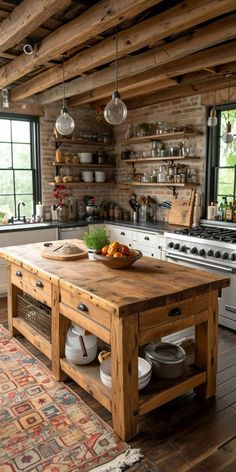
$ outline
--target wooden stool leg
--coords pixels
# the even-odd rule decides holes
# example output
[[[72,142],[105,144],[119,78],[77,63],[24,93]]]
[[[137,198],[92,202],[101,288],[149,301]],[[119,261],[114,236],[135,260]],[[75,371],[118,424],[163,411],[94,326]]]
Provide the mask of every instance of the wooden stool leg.
[[[195,362],[197,366],[206,369],[207,375],[206,383],[200,386],[195,389],[196,393],[204,398],[208,398],[215,395],[216,389],[217,358],[218,346],[218,291],[212,291],[209,293],[208,314],[208,321],[200,324],[195,327],[195,339],[196,343]]]
[[[112,322],[111,344],[112,354],[112,412],[113,426],[114,430],[122,440],[128,440],[134,437],[138,432],[138,330],[137,315],[132,315],[125,318],[119,318],[113,317]]]

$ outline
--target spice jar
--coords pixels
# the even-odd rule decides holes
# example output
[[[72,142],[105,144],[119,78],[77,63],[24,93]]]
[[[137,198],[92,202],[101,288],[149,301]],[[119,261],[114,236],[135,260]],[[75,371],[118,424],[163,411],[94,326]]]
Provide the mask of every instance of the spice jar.
[[[60,149],[56,149],[55,160],[57,162],[64,162],[64,155],[62,150]]]

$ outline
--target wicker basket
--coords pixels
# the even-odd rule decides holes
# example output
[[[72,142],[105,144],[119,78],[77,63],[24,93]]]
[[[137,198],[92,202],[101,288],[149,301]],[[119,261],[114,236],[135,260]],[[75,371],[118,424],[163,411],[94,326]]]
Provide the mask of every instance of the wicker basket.
[[[45,305],[37,301],[27,294],[23,293],[24,294],[18,294],[17,299],[18,312],[18,316],[23,319],[37,331],[41,334],[46,338],[51,341],[51,309]]]

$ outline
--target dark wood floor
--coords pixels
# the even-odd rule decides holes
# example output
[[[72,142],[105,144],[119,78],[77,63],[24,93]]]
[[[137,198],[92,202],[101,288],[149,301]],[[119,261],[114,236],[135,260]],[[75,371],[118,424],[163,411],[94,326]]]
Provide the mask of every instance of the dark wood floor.
[[[236,472],[236,333],[223,328],[219,328],[219,353],[216,397],[206,401],[198,399],[191,391],[177,399],[154,411],[140,420],[140,431],[138,436],[129,443],[132,447],[140,447],[145,458],[142,462],[130,468],[129,472],[149,471],[147,464],[147,458],[157,464],[159,472]],[[84,391],[69,379],[66,383],[76,391],[84,401],[111,425],[111,415]],[[48,366],[49,361],[26,340],[22,336],[19,340]],[[0,299],[0,322],[6,321],[6,299]]]

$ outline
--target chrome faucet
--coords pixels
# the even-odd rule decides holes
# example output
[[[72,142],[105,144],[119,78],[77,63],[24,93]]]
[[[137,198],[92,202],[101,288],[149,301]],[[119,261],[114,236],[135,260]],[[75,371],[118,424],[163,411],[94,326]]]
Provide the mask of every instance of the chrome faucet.
[[[20,210],[20,205],[23,204],[21,205],[26,206],[26,205],[23,201],[19,201],[21,202],[18,202],[17,209],[17,221],[21,221]],[[23,217],[23,221],[25,221],[25,217]]]

